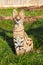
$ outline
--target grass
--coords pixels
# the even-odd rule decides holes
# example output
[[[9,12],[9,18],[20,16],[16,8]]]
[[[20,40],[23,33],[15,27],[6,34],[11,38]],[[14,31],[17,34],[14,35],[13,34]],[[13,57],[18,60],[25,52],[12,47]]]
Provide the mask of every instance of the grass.
[[[37,16],[43,15],[43,11],[41,10],[34,10],[30,11],[25,11],[25,15],[28,16],[36,16],[39,15]]]
[[[15,55],[15,51],[13,43],[13,33],[12,35],[13,31],[12,33],[13,29],[13,22],[10,20],[6,20],[0,21],[0,65],[43,65],[43,19],[40,19],[35,22],[30,24],[24,23],[24,28],[29,37],[31,37],[33,39],[34,43],[34,48],[33,52],[27,53],[24,55],[17,56]],[[0,9],[0,15],[4,15],[7,16],[10,15],[8,16],[12,15],[13,9]],[[34,14],[33,11],[28,11],[30,12],[26,11],[25,10],[25,15],[28,16],[32,15],[31,16],[39,15],[43,15],[43,11],[39,11],[41,10],[37,11],[34,11]],[[31,14],[31,12],[32,12],[32,13]],[[37,13],[37,14],[36,15],[36,13]]]

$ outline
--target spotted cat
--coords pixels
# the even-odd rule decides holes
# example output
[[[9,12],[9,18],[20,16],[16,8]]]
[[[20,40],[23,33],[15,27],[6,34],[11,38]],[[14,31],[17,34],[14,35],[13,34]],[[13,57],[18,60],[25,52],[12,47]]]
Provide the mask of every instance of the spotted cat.
[[[23,9],[19,14],[15,9],[13,12],[13,20],[15,23],[13,30],[13,39],[15,47],[16,53],[17,55],[27,53],[25,52],[29,52],[33,50],[33,42],[31,38],[29,38],[24,30],[23,22],[25,17]]]

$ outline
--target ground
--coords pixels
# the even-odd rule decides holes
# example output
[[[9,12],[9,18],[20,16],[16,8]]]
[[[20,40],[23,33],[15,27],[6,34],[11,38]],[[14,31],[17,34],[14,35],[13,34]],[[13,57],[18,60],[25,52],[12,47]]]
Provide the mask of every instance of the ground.
[[[12,33],[13,29],[13,21],[9,20],[5,20],[1,21],[0,19],[0,65],[43,65],[43,19],[38,19],[36,22],[28,24],[29,23],[24,23],[24,28],[29,37],[31,37],[33,40],[34,44],[34,48],[33,52],[27,53],[24,55],[16,56],[15,53],[13,42],[13,36],[12,35],[13,31]],[[35,10],[31,11],[25,11],[25,15],[28,16],[42,15],[43,15],[43,11],[41,10]],[[4,15],[7,16],[10,15],[8,16],[12,15],[13,9],[14,8],[10,9],[11,8],[7,9],[0,9],[0,15]],[[19,9],[18,11],[20,11]]]

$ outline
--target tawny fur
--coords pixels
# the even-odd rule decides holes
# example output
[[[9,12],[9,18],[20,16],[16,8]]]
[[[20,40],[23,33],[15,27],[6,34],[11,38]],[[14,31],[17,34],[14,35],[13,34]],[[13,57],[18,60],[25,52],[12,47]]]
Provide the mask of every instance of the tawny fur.
[[[18,40],[20,43],[20,39],[24,41],[22,41],[22,46],[21,46],[19,50],[19,46],[17,49],[16,46],[15,47],[16,53],[17,55],[27,53],[25,52],[29,52],[33,50],[33,43],[32,39],[28,37],[28,36],[24,30],[23,22],[24,20],[24,16],[25,18],[23,10],[18,14],[16,10],[14,10],[13,13],[13,19],[14,17],[13,22],[14,20],[15,24],[13,31],[13,36],[14,40],[13,38],[14,44],[15,45],[17,45],[14,43],[20,44],[18,43],[17,42]],[[16,40],[16,43],[15,41]]]

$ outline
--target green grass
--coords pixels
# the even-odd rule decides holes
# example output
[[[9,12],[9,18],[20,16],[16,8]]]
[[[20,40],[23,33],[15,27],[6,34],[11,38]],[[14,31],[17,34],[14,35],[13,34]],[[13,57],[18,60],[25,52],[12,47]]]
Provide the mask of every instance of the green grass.
[[[31,37],[33,40],[34,44],[34,48],[33,52],[27,53],[24,55],[17,56],[15,55],[15,51],[13,43],[13,22],[11,20],[7,20],[6,22],[6,20],[0,21],[0,65],[43,65],[43,19],[40,19],[35,22],[30,24],[24,23],[24,28],[29,37]],[[0,9],[0,15],[4,15],[6,16],[10,15],[8,16],[12,15],[13,9],[14,8],[10,9]],[[43,15],[43,11],[37,10],[39,11],[34,11],[34,14],[33,11],[28,11],[30,12],[26,11],[25,10],[25,15],[28,16],[32,15],[31,16],[39,15]]]
[[[30,11],[25,11],[25,15],[28,16],[36,16],[43,15],[43,11],[41,10],[34,10]]]

